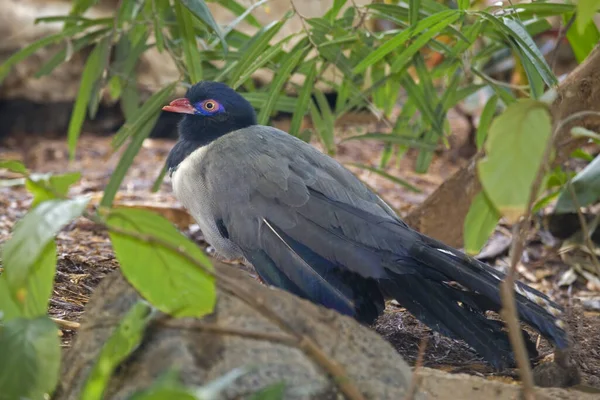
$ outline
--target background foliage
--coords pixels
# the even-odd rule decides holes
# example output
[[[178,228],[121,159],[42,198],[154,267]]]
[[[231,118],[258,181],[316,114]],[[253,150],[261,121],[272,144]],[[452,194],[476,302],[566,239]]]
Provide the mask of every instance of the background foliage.
[[[215,301],[215,285],[210,263],[200,250],[165,219],[143,210],[112,209],[112,203],[125,174],[159,116],[160,110],[179,85],[187,86],[200,80],[220,80],[239,90],[257,108],[260,123],[267,124],[277,111],[293,113],[290,134],[308,139],[309,135],[300,131],[302,118],[311,116],[316,133],[329,153],[335,153],[334,122],[355,108],[367,108],[387,123],[388,131],[355,136],[346,140],[377,140],[387,143],[377,167],[365,166],[383,175],[382,167],[400,159],[411,147],[418,151],[416,171],[426,172],[436,146],[446,144],[450,130],[446,112],[478,92],[488,97],[476,136],[477,146],[487,154],[477,167],[484,190],[478,195],[465,222],[465,249],[477,254],[501,218],[515,222],[526,210],[531,185],[553,131],[547,102],[557,79],[532,37],[551,28],[548,17],[561,17],[564,23],[576,19],[565,35],[580,63],[599,41],[600,35],[590,16],[599,9],[600,0],[582,0],[577,4],[540,2],[490,7],[466,0],[442,2],[427,0],[375,3],[362,7],[336,0],[326,14],[317,18],[303,18],[303,30],[276,41],[272,40],[294,14],[293,9],[281,20],[262,27],[250,12],[267,1],[259,1],[247,10],[234,0],[219,2],[238,16],[228,26],[217,25],[204,0],[154,0],[121,2],[112,18],[87,19],[85,12],[96,3],[92,0],[75,0],[70,14],[39,19],[38,23],[63,21],[64,30],[42,39],[16,53],[0,66],[0,83],[13,66],[47,45],[61,44],[61,49],[38,71],[39,76],[50,73],[74,53],[91,47],[68,129],[69,150],[73,158],[84,119],[96,115],[103,93],[119,103],[127,120],[113,139],[114,148],[127,147],[105,191],[99,211],[90,210],[86,198],[65,198],[69,187],[80,178],[77,174],[37,177],[16,161],[4,161],[0,166],[24,175],[22,180],[35,198],[31,210],[15,228],[12,239],[3,245],[3,272],[0,276],[0,354],[11,354],[0,359],[0,398],[38,397],[55,389],[61,355],[55,325],[45,314],[56,264],[55,234],[73,219],[84,216],[106,227],[125,276],[149,302],[136,304],[110,339],[85,388],[86,398],[101,398],[104,386],[119,361],[137,347],[141,332],[159,310],[177,316],[201,316],[212,311]],[[598,159],[572,181],[579,204],[565,190],[571,175],[562,171],[551,171],[539,196],[541,206],[559,195],[558,209],[568,211],[598,201]],[[170,55],[180,71],[180,78],[143,100],[136,84],[135,68],[141,54],[152,48]],[[515,87],[488,76],[486,67],[508,51],[525,73],[527,86]],[[193,391],[177,386],[176,379],[165,377],[157,386],[134,398],[172,398],[174,393],[192,398],[211,398],[210,389]],[[259,69],[272,71],[273,79],[264,87],[257,87],[251,76]],[[391,28],[374,32],[366,22],[373,19],[389,21]],[[252,37],[236,27],[243,20],[258,28]],[[337,92],[336,104],[327,103],[325,92]],[[442,61],[434,66],[429,62],[432,52],[442,56]],[[594,132],[573,131],[598,141]],[[333,70],[335,79],[328,79],[325,70]],[[266,393],[282,393],[276,386]],[[393,106],[402,101],[399,115]],[[168,286],[160,278],[169,275]],[[223,378],[229,382],[239,373]],[[301,77],[301,86],[291,76]]]

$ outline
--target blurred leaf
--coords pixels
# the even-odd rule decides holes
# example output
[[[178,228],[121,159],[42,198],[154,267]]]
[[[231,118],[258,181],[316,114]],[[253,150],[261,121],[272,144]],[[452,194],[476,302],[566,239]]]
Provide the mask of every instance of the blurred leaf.
[[[423,149],[420,150],[416,160],[415,167],[415,172],[420,173],[426,173],[433,158],[433,150],[427,150]],[[426,131],[423,137],[425,143],[429,143],[433,145],[438,142],[439,138],[438,134],[433,131]]]
[[[265,50],[268,47],[271,40],[279,31],[286,20],[281,20],[283,21],[274,22],[268,25],[255,34],[255,35],[247,45],[247,46],[239,50],[243,55],[238,61],[229,77],[229,84],[235,89],[234,83],[239,81],[239,77],[243,75]]]
[[[197,3],[194,1],[187,2],[182,0],[178,0],[175,5],[175,12],[179,29],[180,28],[182,41],[181,46],[183,50],[186,68],[186,71],[189,76],[190,83],[194,84],[202,80],[202,62],[196,39],[196,36],[192,16],[184,6],[184,5],[189,8],[186,3]],[[204,4],[204,2],[200,0],[198,2]]]
[[[68,62],[72,55],[78,52],[82,49],[102,36],[110,32],[111,28],[103,28],[86,35],[81,38],[74,40],[70,44],[65,44],[63,49],[59,51],[38,70],[34,76],[37,78],[50,74],[57,66],[65,62]]]
[[[493,232],[500,219],[500,215],[488,199],[484,192],[480,191],[475,197],[472,202],[464,222],[464,246],[466,254],[474,255],[478,254],[484,246]]]
[[[434,98],[427,98],[424,90],[425,84],[422,86],[417,86],[412,78],[409,74],[402,74],[401,81],[402,85],[423,115],[432,126],[438,137],[443,137],[443,129],[442,122],[445,116],[441,115],[437,115],[434,109],[435,105],[439,102]],[[432,93],[433,89],[429,89],[429,96],[435,97],[435,94]]]
[[[136,290],[154,306],[161,311],[177,317],[201,317],[213,311],[216,299],[216,295],[214,278],[182,254],[187,255],[201,264],[209,271],[213,271],[211,264],[200,248],[182,234],[165,218],[147,211],[139,209],[118,208],[111,211],[107,219],[111,241],[123,274]],[[111,230],[114,226],[140,236],[136,237]],[[148,242],[140,239],[153,237],[156,240]]]
[[[583,28],[583,32],[579,31],[578,27],[571,26],[566,33],[566,37],[575,55],[577,62],[580,63],[584,61],[589,54],[600,41],[600,33],[594,21],[592,20]],[[567,24],[573,14],[571,13],[563,15],[563,24]],[[600,4],[599,0],[598,4]]]
[[[245,81],[251,77],[251,75],[261,68],[266,64],[278,56],[283,52],[282,48],[287,41],[293,37],[289,35],[287,38],[281,41],[275,45],[270,47],[265,51],[259,55],[259,56],[251,66],[243,72],[236,82],[231,87],[236,88],[243,84]]]
[[[66,197],[70,187],[80,179],[82,173],[76,172],[58,175],[42,176],[37,177],[31,176],[26,180],[26,188],[34,197],[31,208],[33,208],[44,201],[57,198]]]
[[[408,182],[400,178],[394,176],[380,169],[369,166],[362,164],[354,163],[350,163],[350,165],[363,169],[370,171],[389,180],[406,188],[413,192],[417,193],[421,193],[421,190]]]
[[[600,134],[590,130],[583,127],[576,126],[571,129],[571,134],[573,137],[580,138],[587,138],[591,139],[595,141],[600,141]]]
[[[592,21],[596,13],[600,7],[600,0],[578,0],[577,5],[577,13],[576,24],[579,35],[583,35],[587,27]]]
[[[243,21],[244,20],[253,26],[257,28],[261,28],[262,26],[260,23],[250,12],[257,7],[256,3],[262,3],[258,5],[260,5],[264,3],[269,0],[265,0],[254,3],[249,7],[247,8],[234,0],[218,0],[218,4],[231,11],[235,15],[239,17],[236,19],[235,23],[230,24],[231,29],[238,24],[237,20]],[[225,36],[228,32],[224,32]]]
[[[56,271],[57,253],[55,241],[51,240],[47,245],[36,262],[36,264],[27,279],[26,287],[18,292],[18,297],[16,301],[21,304],[22,311],[22,315],[26,317],[33,318],[47,315],[48,303],[53,291],[54,279]]]
[[[414,137],[410,136],[406,136],[394,134],[376,133],[369,133],[361,135],[353,136],[343,139],[342,143],[347,141],[354,140],[376,140],[381,141],[387,143],[392,143],[405,145],[411,147],[424,149],[431,150],[435,150],[435,145],[428,144]]]
[[[323,17],[328,20],[331,24],[333,24],[340,11],[342,7],[346,4],[347,0],[334,0],[333,3],[332,7],[327,11]]]
[[[1,274],[0,277],[0,333],[1,329],[2,323],[23,316],[23,312],[17,303],[10,294],[9,287],[5,274]]]
[[[515,4],[511,11],[513,10],[517,12],[516,15],[522,19],[528,19],[536,16],[540,18],[553,16],[575,11],[575,4],[569,4],[534,2],[535,3],[521,3]]]
[[[238,367],[208,382],[201,387],[196,389],[195,392],[197,398],[204,400],[214,399],[215,400],[220,400],[224,394],[223,392],[234,384],[236,380],[245,375],[251,370],[246,367]]]
[[[527,77],[531,95],[532,99],[539,100],[544,93],[544,81],[542,77],[538,72],[535,66],[531,62],[523,53],[522,51],[515,46],[515,50],[519,56],[520,61],[523,68],[525,72]]]
[[[574,203],[571,192],[567,184],[562,190],[559,196],[554,212],[557,213],[578,212],[578,207],[586,207],[596,202],[600,197],[600,156],[596,156],[596,158],[590,163],[570,181],[577,200],[577,204]]]
[[[335,154],[336,146],[335,147],[334,134],[333,127],[327,124],[326,120],[322,117],[314,101],[310,101],[310,107],[311,119],[314,126],[328,154],[331,155]]]
[[[131,116],[131,120],[128,119],[115,135],[112,141],[112,145],[115,151],[131,136],[138,132],[151,118],[158,114],[177,85],[177,82],[173,82],[151,96],[135,114]]]
[[[409,16],[409,20],[410,26],[413,26],[418,22],[419,18],[420,0],[409,0],[409,9],[410,13]]]
[[[227,51],[227,43],[223,33],[216,21],[214,19],[211,13],[209,8],[203,0],[176,0],[181,3],[195,16],[202,21],[207,25],[216,33],[220,40],[223,48],[226,53]]]
[[[401,52],[401,56],[394,59],[392,71],[397,72],[404,64],[408,60],[428,41],[445,27],[457,20],[460,16],[462,12],[455,10],[448,10],[428,17],[420,21],[413,27],[404,30],[384,43],[371,53],[353,69],[353,73],[360,73],[383,58],[391,52],[397,49],[410,39],[419,34],[423,33],[419,38],[412,43],[407,49]]]
[[[148,105],[148,101],[141,109],[139,114],[132,124],[132,126],[138,127],[136,134],[132,139],[126,149],[121,156],[117,165],[113,172],[109,181],[104,190],[104,193],[99,206],[108,208],[111,207],[115,197],[126,174],[143,144],[145,140],[150,134],[160,115],[159,111],[153,110],[155,115],[149,115],[147,119],[143,119],[145,112],[141,111]],[[157,92],[155,95],[161,93]]]
[[[508,106],[504,113],[494,120],[489,131],[488,137],[484,145],[486,157],[478,162],[478,172],[480,180],[487,196],[494,206],[510,223],[514,223],[525,213],[530,194],[531,187],[541,163],[547,142],[551,135],[551,118],[546,104],[534,100],[524,99]]]
[[[119,324],[102,347],[101,351],[88,375],[81,391],[81,398],[88,400],[99,400],[103,399],[105,389],[113,373],[120,363],[128,357],[140,344],[143,338],[144,332],[148,324],[156,314],[151,307],[145,301],[137,301],[128,311],[121,320]]]
[[[68,135],[69,155],[70,159],[74,159],[76,146],[86,114],[86,110],[90,101],[96,83],[101,77],[103,70],[102,66],[104,61],[103,57],[106,53],[109,43],[108,37],[104,39],[96,45],[87,60],[83,70],[79,89],[71,116],[68,129]]]
[[[17,318],[0,324],[0,374],[0,398],[9,400],[16,399],[43,399],[54,391],[58,381],[61,355],[60,345],[57,328],[48,317],[44,316],[33,319]]]
[[[168,171],[167,163],[165,162],[159,174],[152,185],[151,192],[154,193],[158,192],[166,174]]]
[[[499,19],[486,12],[478,12],[485,18],[500,32],[504,34],[508,38],[514,41],[523,52],[523,54],[533,65],[544,81],[549,86],[553,86],[557,84],[557,80],[551,69],[546,62],[544,57],[535,43],[527,31],[519,21],[509,18],[505,18]]]
[[[82,214],[89,200],[87,197],[63,200],[49,200],[41,203],[36,207],[30,210],[15,226],[12,237],[6,241],[2,249],[2,259],[6,268],[4,273],[13,296],[19,298],[19,291],[27,288],[27,281],[40,261],[40,257],[46,257],[48,245],[59,231],[67,224]]]
[[[478,127],[476,133],[476,145],[478,149],[481,149],[487,137],[489,128],[496,111],[498,100],[498,96],[493,94],[488,100],[481,114]]]
[[[294,113],[296,109],[297,105],[297,99],[282,94],[276,97],[275,104],[275,110],[283,112]],[[248,101],[249,101],[254,108],[260,109],[264,107],[270,97],[270,94],[265,92],[245,92],[240,94]]]
[[[249,400],[280,400],[284,399],[286,384],[285,382],[279,382],[267,386],[259,390],[252,395]]]
[[[470,0],[458,0],[458,3],[459,9],[463,10],[467,10],[469,8],[470,4]]]
[[[290,54],[280,67],[271,82],[269,92],[269,96],[263,108],[261,108],[257,118],[258,124],[266,125],[275,107],[275,102],[283,87],[300,61],[303,59],[310,49],[307,45],[306,47],[297,51],[293,54]]]
[[[579,149],[575,149],[571,154],[570,157],[574,158],[578,158],[583,160],[589,163],[589,162],[593,161],[594,157],[592,155],[580,148],[577,148]]]
[[[293,136],[298,136],[302,122],[309,110],[309,106],[311,101],[311,94],[314,87],[314,83],[317,73],[316,62],[312,61],[310,64],[310,68],[305,78],[304,84],[299,94],[296,108],[293,114],[289,133]]]
[[[29,57],[30,56],[40,49],[52,44],[60,41],[66,38],[69,38],[85,29],[86,28],[77,26],[72,28],[64,30],[60,32],[37,40],[14,54],[4,61],[0,66],[0,84],[8,74],[13,66]]]
[[[0,160],[0,169],[6,169],[12,172],[18,173],[24,175],[28,175],[29,173],[28,171],[22,162],[18,160]]]

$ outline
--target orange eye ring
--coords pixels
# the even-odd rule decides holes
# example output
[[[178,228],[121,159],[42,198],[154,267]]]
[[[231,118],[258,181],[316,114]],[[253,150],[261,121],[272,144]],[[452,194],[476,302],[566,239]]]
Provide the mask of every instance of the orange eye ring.
[[[202,107],[205,111],[209,112],[213,112],[217,110],[219,108],[217,102],[213,100],[207,100],[202,103]]]

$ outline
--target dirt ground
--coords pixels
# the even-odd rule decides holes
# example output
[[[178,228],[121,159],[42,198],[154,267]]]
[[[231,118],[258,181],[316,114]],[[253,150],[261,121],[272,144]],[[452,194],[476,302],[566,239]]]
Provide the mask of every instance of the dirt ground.
[[[546,293],[569,310],[568,322],[574,343],[574,359],[580,370],[584,384],[600,388],[600,312],[592,307],[582,307],[600,297],[600,286],[579,277],[567,285],[560,286],[570,268],[556,247],[548,246],[546,235],[533,228],[519,271],[521,280]],[[78,322],[91,293],[103,277],[118,266],[106,233],[90,222],[80,219],[67,226],[58,236],[58,268],[49,311],[51,316],[65,321],[62,325],[62,345],[68,348],[77,330],[68,328],[69,322]],[[75,162],[69,163],[65,139],[38,139],[27,142],[13,136],[0,145],[0,158],[16,158],[24,160],[30,170],[38,173],[78,171],[82,173],[82,180],[72,188],[70,195],[90,195],[96,205],[121,153],[112,153],[109,138],[84,134],[80,141]],[[511,382],[516,375],[512,370],[498,375],[461,341],[452,340],[433,333],[400,307],[390,303],[385,315],[376,324],[376,330],[388,340],[408,362],[414,365],[421,344],[426,337],[428,343],[424,356],[423,366],[454,372],[462,372]],[[174,142],[166,139],[148,139],[129,172],[116,201],[120,206],[147,207],[166,216],[184,232],[206,249],[207,245],[189,216],[174,198],[168,180],[164,181],[157,193],[150,193],[151,186],[158,175],[167,154]],[[420,189],[421,193],[414,193],[372,173],[354,168],[354,172],[403,215],[421,202],[465,161],[451,152],[436,153],[428,174],[416,174],[413,169],[414,155],[407,156],[396,166],[389,168],[388,173],[406,180]],[[22,186],[0,187],[0,244],[7,239],[14,224],[27,212],[32,199]],[[377,164],[381,144],[373,142],[348,142],[340,144],[337,158],[345,163]],[[481,257],[500,269],[506,268],[510,229],[500,225]],[[551,357],[551,348],[542,340],[539,344],[540,358]],[[0,172],[0,180],[13,177],[8,173]]]

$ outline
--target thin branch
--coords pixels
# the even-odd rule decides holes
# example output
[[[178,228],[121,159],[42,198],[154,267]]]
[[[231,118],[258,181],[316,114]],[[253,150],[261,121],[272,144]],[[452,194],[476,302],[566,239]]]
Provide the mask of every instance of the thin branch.
[[[417,392],[419,386],[423,376],[418,373],[418,370],[422,367],[424,358],[425,351],[428,343],[428,339],[425,335],[420,342],[419,348],[418,355],[413,372],[413,376],[412,378],[404,400],[413,400]]]
[[[590,231],[585,218],[581,210],[574,187],[573,186],[571,179],[568,180],[567,185],[569,191],[577,213],[581,227],[582,233],[584,237],[585,244],[589,251],[597,274],[600,276],[600,263],[594,250],[594,245],[591,238]]]
[[[557,59],[558,51],[560,44],[573,24],[575,20],[577,13],[573,13],[568,22],[564,26],[561,24],[556,40],[556,42],[550,56],[551,60],[551,70],[554,72]]]
[[[303,16],[296,7],[293,0],[290,0],[290,3],[293,10],[296,15],[300,18],[303,29],[309,41],[314,48],[318,51],[318,45],[315,43],[309,30],[306,21],[306,17]]]

